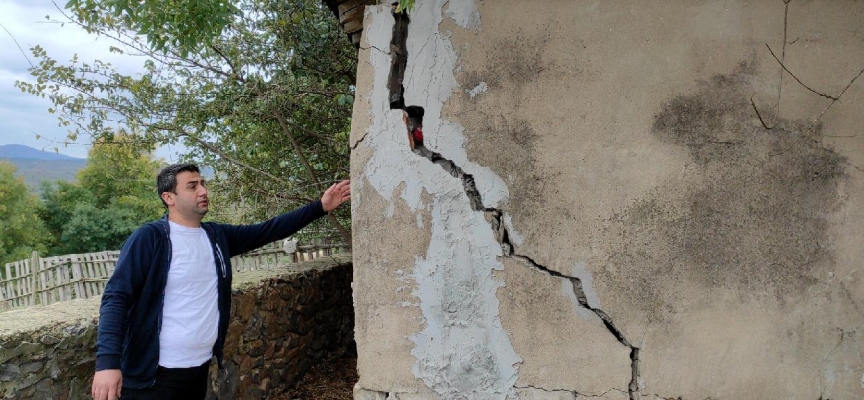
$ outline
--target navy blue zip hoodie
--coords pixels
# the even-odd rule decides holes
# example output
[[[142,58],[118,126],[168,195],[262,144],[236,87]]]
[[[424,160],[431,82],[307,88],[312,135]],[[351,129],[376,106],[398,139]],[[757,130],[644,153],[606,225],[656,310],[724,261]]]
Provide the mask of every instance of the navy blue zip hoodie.
[[[96,355],[96,370],[121,369],[123,378],[123,386],[134,389],[149,388],[154,384],[159,358],[159,335],[161,327],[164,293],[172,254],[167,216],[159,220],[145,224],[134,232],[123,245],[114,271],[106,286],[101,302]],[[326,213],[319,200],[300,208],[256,225],[231,225],[208,222],[202,224],[211,242],[218,276],[218,306],[219,314],[218,335],[213,350],[221,368],[223,356],[223,347],[229,322],[232,277],[231,258],[293,234]]]

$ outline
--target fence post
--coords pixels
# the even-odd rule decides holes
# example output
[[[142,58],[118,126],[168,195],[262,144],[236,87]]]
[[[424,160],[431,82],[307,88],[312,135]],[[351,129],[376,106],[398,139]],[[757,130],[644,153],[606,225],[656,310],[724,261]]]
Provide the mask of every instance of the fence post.
[[[39,257],[37,251],[33,251],[30,262],[31,263],[32,289],[32,298],[31,305],[36,305],[39,297]]]

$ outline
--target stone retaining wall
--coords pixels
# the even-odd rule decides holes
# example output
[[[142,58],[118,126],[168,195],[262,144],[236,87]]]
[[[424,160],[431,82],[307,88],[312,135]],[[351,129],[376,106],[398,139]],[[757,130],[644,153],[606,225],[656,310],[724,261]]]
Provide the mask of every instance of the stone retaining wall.
[[[225,371],[220,373],[214,365],[211,371],[212,393],[207,397],[221,399],[264,398],[285,392],[313,365],[330,355],[342,353],[353,346],[353,312],[351,290],[352,265],[350,255],[313,260],[294,268],[271,271],[249,271],[235,276],[233,293],[232,318],[225,345]],[[0,313],[0,395],[4,398],[73,400],[90,398],[90,384],[94,370],[99,299],[87,299]]]

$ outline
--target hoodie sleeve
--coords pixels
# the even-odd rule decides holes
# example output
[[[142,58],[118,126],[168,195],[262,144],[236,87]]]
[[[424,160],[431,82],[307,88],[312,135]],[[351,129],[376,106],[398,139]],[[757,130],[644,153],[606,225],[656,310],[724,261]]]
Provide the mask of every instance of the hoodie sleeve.
[[[146,225],[134,231],[123,245],[114,271],[107,284],[101,299],[100,314],[98,328],[96,362],[96,371],[111,369],[120,369],[122,351],[128,324],[127,317],[129,310],[135,303],[140,295],[149,271],[157,235],[153,232],[156,228]]]
[[[320,199],[304,206],[261,223],[253,225],[232,225],[222,224],[218,225],[224,232],[228,241],[230,257],[242,254],[274,241],[285,238],[295,233],[317,219],[327,214],[324,210]]]

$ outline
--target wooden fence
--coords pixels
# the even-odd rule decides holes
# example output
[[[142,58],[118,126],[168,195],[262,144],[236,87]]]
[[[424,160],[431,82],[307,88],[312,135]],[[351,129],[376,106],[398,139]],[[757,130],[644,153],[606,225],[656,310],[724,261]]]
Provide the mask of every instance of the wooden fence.
[[[316,240],[312,243],[304,244],[290,244],[286,245],[284,241],[277,241],[264,246],[256,250],[231,259],[232,268],[236,271],[267,269],[311,260],[319,257],[346,252],[349,246],[342,243],[330,243],[325,239],[321,240]]]
[[[113,272],[120,251],[107,251],[77,255],[79,254],[40,258],[35,251],[30,259],[5,264],[5,278],[0,281],[0,312],[11,309],[26,307],[39,304],[47,304],[74,299],[83,299],[100,296],[103,292],[107,281]],[[270,269],[346,251],[349,247],[343,243],[331,244],[324,241],[302,245],[290,244],[286,245],[282,240],[267,245],[257,250],[230,259],[235,272],[247,270]]]

